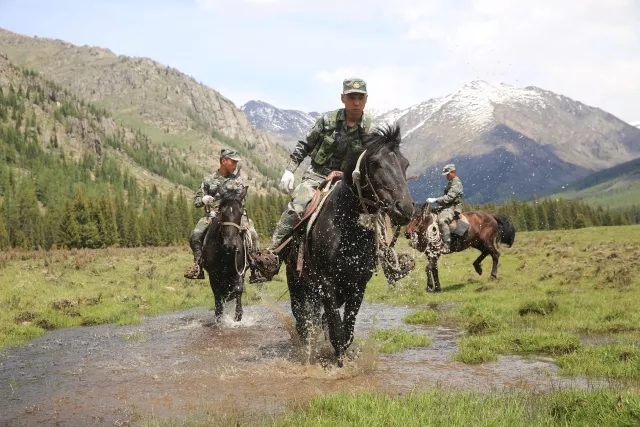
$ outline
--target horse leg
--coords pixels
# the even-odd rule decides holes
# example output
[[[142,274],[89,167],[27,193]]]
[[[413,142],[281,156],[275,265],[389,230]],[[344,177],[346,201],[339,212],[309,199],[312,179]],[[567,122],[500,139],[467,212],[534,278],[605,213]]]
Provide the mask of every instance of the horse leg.
[[[353,341],[354,337],[354,330],[356,318],[363,300],[364,292],[359,291],[346,301],[345,305],[344,318],[344,326],[346,338],[345,344],[344,346],[345,350],[350,346]]]
[[[434,290],[434,292],[441,292],[441,288],[439,278],[438,268],[437,264],[437,260],[436,260],[433,265],[432,272],[434,280],[435,285]]]
[[[497,274],[499,257],[500,255],[498,251],[493,247],[492,246],[490,253],[493,262],[492,265],[492,269],[490,279],[497,279]]]
[[[427,292],[440,292],[440,285],[438,273],[437,263],[437,259],[430,258],[428,262],[427,268],[428,276],[428,283]]]
[[[338,367],[343,367],[343,359],[345,348],[345,329],[335,297],[330,291],[323,296],[323,302],[325,314],[329,328],[330,341],[334,349]]]
[[[219,320],[223,313],[223,304],[224,304],[222,296],[218,294],[214,294],[215,302],[215,309],[214,313],[217,322]]]
[[[489,252],[485,250],[481,252],[481,253],[478,257],[473,263],[474,268],[477,273],[477,274],[482,275],[483,270],[482,269],[481,264],[484,259],[489,255]]]
[[[243,284],[243,276],[238,276],[236,285],[234,289],[236,299],[235,320],[238,322],[242,320],[243,312],[242,302]]]

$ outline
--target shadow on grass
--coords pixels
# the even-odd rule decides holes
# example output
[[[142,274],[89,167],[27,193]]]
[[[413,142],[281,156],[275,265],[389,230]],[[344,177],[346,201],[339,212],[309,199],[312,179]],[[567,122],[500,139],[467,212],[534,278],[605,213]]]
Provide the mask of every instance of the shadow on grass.
[[[449,286],[441,286],[441,291],[439,291],[443,293],[446,292],[452,292],[457,291],[467,286],[467,284],[465,283],[459,283],[461,284],[457,284]]]

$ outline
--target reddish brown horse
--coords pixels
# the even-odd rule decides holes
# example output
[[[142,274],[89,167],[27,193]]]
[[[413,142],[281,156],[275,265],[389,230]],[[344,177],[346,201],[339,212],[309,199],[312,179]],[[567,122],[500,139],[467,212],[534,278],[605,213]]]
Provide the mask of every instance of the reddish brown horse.
[[[471,247],[478,249],[482,254],[472,263],[476,271],[480,276],[482,272],[481,262],[490,254],[493,262],[490,279],[497,278],[498,261],[500,255],[497,249],[498,243],[503,243],[509,247],[513,244],[515,237],[515,226],[507,216],[480,211],[470,211],[462,214],[451,222],[451,243],[450,248],[451,252],[459,252]],[[426,254],[428,263],[425,269],[427,276],[427,292],[433,292],[441,291],[438,274],[437,261],[441,255],[442,241],[437,221],[437,213],[428,203],[417,206],[416,212],[406,228],[405,237],[411,240],[412,247]]]

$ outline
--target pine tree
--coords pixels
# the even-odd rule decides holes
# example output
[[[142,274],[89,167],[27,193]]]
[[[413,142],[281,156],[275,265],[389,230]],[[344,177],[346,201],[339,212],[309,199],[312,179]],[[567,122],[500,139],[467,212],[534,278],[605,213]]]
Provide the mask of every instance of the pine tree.
[[[73,200],[67,200],[63,213],[58,234],[57,243],[58,241],[59,246],[66,248],[80,248],[82,244],[80,230],[80,226],[77,221],[77,217]]]

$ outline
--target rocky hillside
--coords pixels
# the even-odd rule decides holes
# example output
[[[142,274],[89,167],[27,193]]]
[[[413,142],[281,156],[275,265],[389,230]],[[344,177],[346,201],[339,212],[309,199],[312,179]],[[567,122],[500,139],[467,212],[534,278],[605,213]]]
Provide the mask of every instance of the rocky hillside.
[[[107,49],[85,46],[80,47],[60,40],[27,37],[0,29],[0,51],[16,64],[37,70],[62,86],[68,88],[88,101],[112,111],[116,122],[145,132],[155,144],[180,148],[180,157],[203,171],[210,171],[216,166],[219,149],[223,146],[233,146],[247,158],[242,167],[251,184],[266,188],[279,178],[282,166],[287,162],[287,153],[283,148],[269,140],[265,133],[254,128],[243,113],[229,100],[219,93],[177,70],[146,58],[134,58],[116,55]]]
[[[281,143],[287,150],[291,150],[299,139],[303,138],[315,121],[319,113],[307,113],[297,110],[280,109],[272,105],[262,101],[254,101],[252,100],[243,105],[240,109],[245,113],[249,122],[256,128],[264,131],[273,139]]]
[[[145,135],[137,131],[119,125],[106,110],[85,102],[70,91],[44,78],[37,72],[14,65],[4,55],[0,54],[0,119],[3,131],[3,143],[4,160],[8,166],[12,165],[18,170],[29,169],[18,162],[24,143],[33,143],[44,153],[71,163],[85,163],[85,171],[96,175],[95,167],[100,167],[102,160],[118,162],[120,170],[135,179],[140,187],[150,190],[154,187],[162,193],[180,190],[188,194],[199,181],[200,172],[178,156],[175,149],[153,145]],[[43,185],[64,186],[62,182],[47,182]],[[35,157],[34,153],[21,153],[27,157]],[[10,140],[18,142],[14,149]],[[57,164],[50,164],[54,169]]]

